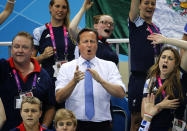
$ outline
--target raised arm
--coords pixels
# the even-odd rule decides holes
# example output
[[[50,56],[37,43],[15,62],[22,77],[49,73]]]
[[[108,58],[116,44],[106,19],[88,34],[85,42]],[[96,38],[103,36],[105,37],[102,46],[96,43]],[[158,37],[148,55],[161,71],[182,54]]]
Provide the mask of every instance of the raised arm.
[[[83,15],[93,4],[94,3],[89,0],[85,0],[81,8],[74,18],[72,20],[69,26],[69,31],[73,38],[76,40],[77,36],[77,35],[79,32],[78,25]]]
[[[172,38],[168,38],[160,34],[155,33],[151,35],[149,35],[147,39],[150,40],[154,41],[151,43],[154,44],[159,44],[163,43],[164,44],[168,44],[176,46],[180,48],[183,48],[185,51],[187,48],[187,41],[176,39]]]
[[[129,17],[132,22],[137,18],[139,14],[139,10],[140,0],[131,0],[131,7],[130,8]]]
[[[168,38],[160,34],[151,34],[153,35],[149,35],[148,38],[149,40],[153,40],[152,44],[161,44],[159,43],[170,44],[176,46],[183,49],[184,50],[183,54],[181,58],[181,66],[183,70],[187,71],[187,41],[181,40],[170,38]]]
[[[12,12],[14,8],[14,6],[15,0],[7,0],[6,6],[2,13],[0,15],[0,24],[2,24],[8,17]]]
[[[1,100],[1,97],[0,100],[0,129],[1,129],[3,125],[6,120],[6,116],[3,104]]]

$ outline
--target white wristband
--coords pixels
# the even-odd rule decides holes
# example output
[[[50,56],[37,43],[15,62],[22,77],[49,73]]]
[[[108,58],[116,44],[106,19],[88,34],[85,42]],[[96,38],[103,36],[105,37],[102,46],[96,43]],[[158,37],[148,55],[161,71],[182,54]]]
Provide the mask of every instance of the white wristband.
[[[11,4],[15,4],[16,1],[12,1],[8,0],[6,1]]]
[[[152,115],[145,113],[144,112],[144,116],[149,117],[151,119],[152,119]]]

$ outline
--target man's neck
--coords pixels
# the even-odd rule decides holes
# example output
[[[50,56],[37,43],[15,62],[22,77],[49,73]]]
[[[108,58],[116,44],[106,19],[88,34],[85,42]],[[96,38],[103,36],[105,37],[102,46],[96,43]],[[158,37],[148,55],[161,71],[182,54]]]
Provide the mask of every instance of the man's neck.
[[[63,25],[63,20],[55,20],[51,18],[51,21],[52,27],[58,27]]]
[[[19,64],[15,62],[14,63],[16,69],[18,69],[23,76],[24,78],[26,76],[34,70],[34,64],[30,61],[28,62],[23,64]]]

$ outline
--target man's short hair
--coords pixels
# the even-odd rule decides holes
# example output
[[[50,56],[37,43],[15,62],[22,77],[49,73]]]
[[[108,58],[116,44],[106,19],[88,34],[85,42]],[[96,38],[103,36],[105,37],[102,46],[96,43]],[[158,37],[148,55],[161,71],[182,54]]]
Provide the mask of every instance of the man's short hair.
[[[42,103],[37,97],[31,96],[24,96],[22,99],[21,108],[21,110],[24,103],[35,104],[39,105],[40,111],[42,110]]]
[[[98,32],[96,30],[89,28],[84,28],[78,33],[77,38],[77,42],[79,45],[80,39],[80,35],[85,32],[91,32],[95,33],[97,42],[98,40]]]
[[[35,47],[34,46],[33,36],[31,35],[27,32],[18,32],[14,38],[13,37],[12,44],[14,40],[17,36],[22,36],[30,40],[31,42],[31,47]]]
[[[55,121],[55,125],[57,128],[57,122],[61,120],[65,120],[69,119],[72,120],[73,123],[76,128],[77,124],[77,120],[73,112],[67,109],[59,109],[56,113],[54,120]]]

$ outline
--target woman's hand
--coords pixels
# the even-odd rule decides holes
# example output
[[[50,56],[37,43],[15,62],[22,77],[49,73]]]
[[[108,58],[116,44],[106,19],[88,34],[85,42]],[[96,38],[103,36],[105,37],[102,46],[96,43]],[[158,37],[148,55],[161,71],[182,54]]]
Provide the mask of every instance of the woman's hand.
[[[46,47],[44,51],[41,55],[43,59],[45,59],[51,57],[54,53],[53,47],[47,46],[49,47]]]
[[[146,38],[149,40],[150,40],[154,41],[150,44],[159,44],[163,43],[166,44],[167,42],[167,38],[164,36],[160,34],[154,33],[150,35]]]
[[[155,95],[154,97],[153,93],[149,94],[148,94],[146,98],[142,99],[144,100],[144,112],[153,116],[155,116],[159,111],[157,106],[155,106]]]
[[[166,96],[161,102],[156,105],[157,106],[159,110],[166,109],[176,109],[179,105],[180,104],[179,99],[175,99],[169,100],[168,97],[170,96]]]
[[[86,10],[87,10],[95,3],[91,2],[91,0],[85,0],[83,4],[83,8]]]

